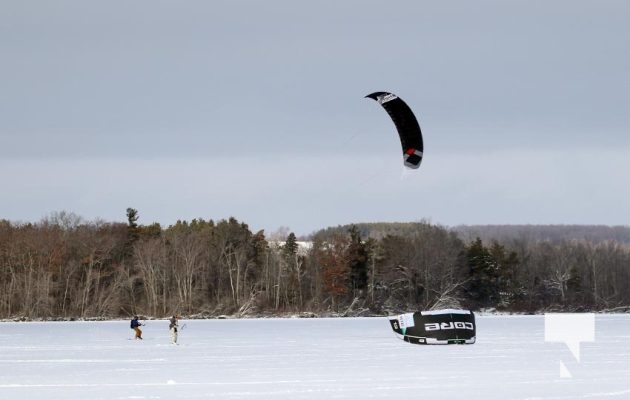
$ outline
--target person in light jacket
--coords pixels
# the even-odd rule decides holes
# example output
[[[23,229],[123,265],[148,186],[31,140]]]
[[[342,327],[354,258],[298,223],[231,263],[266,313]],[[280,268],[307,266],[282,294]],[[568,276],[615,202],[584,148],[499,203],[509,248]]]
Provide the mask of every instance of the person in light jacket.
[[[174,314],[170,320],[169,328],[171,335],[171,339],[173,344],[177,344],[178,332],[178,317]]]

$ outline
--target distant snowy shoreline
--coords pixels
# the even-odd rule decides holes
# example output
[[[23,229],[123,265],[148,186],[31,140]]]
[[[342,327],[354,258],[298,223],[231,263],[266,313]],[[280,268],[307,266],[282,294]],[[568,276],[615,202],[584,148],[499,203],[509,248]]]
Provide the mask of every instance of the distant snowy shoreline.
[[[345,315],[341,313],[315,313],[305,312],[303,313],[277,314],[241,315],[219,315],[215,316],[183,315],[181,319],[190,320],[219,320],[228,319],[232,320],[243,319],[298,319],[302,318],[315,319],[344,318],[382,318],[387,316],[401,314],[393,312],[388,314],[373,314],[357,313],[361,315]],[[488,309],[474,311],[475,315],[480,316],[539,316],[548,313],[579,313],[586,312],[601,315],[627,314],[630,313],[630,307],[619,307],[608,310],[592,311],[580,311],[548,310],[534,313],[522,312],[511,312]],[[125,321],[131,318],[88,317],[84,318],[71,317],[63,318],[37,318],[15,317],[0,319],[0,322],[88,322],[111,321]],[[168,320],[169,317],[158,317],[144,316],[140,315],[140,320],[153,321]],[[409,310],[410,313],[418,310]]]

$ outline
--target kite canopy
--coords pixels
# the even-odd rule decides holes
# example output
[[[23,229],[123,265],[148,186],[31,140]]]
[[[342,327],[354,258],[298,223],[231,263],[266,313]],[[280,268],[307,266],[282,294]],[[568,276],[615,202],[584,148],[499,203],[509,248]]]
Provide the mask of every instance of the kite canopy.
[[[476,331],[475,318],[473,312],[468,310],[446,309],[447,310],[424,311],[403,314],[389,318],[391,327],[399,338],[410,343],[417,344],[473,344],[476,340]]]
[[[394,123],[398,132],[401,142],[404,161],[404,165],[409,168],[416,169],[419,167],[423,156],[423,140],[419,124],[411,109],[404,101],[394,94],[387,92],[375,92],[364,97],[370,98],[378,102],[387,111]]]

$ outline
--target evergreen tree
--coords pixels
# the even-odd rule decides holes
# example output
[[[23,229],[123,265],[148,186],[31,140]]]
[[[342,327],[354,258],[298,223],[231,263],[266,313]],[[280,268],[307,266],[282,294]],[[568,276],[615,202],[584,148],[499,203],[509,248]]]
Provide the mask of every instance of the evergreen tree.
[[[496,287],[498,295],[496,299],[498,305],[505,307],[513,304],[520,299],[522,289],[516,280],[516,269],[520,262],[516,253],[514,251],[507,253],[505,247],[494,241],[489,251],[495,266],[496,280]]]
[[[466,253],[469,269],[470,279],[467,286],[467,294],[475,306],[481,307],[496,306],[499,297],[498,276],[498,268],[494,259],[487,248],[483,244],[480,238],[478,238],[466,248]]]
[[[283,251],[285,258],[290,265],[296,257],[299,247],[296,236],[292,231],[288,236],[283,247]]]
[[[353,291],[357,294],[356,291],[361,291],[367,288],[368,278],[368,251],[365,243],[361,239],[360,231],[354,225],[349,229],[350,237],[350,243],[348,247],[346,257],[350,273],[350,277],[349,282]]]
[[[282,249],[283,255],[286,264],[286,278],[287,298],[289,303],[301,307],[303,302],[302,287],[301,281],[303,273],[302,267],[304,262],[304,257],[298,254],[299,247],[296,236],[292,231],[288,236]]]
[[[133,253],[133,246],[137,241],[140,237],[140,228],[137,223],[138,218],[139,220],[138,210],[131,208],[127,208],[126,213],[128,222],[127,227],[127,239],[125,244],[123,253],[125,258],[131,257]]]
[[[153,223],[153,224],[140,227],[138,230],[140,235],[144,238],[157,238],[161,236],[162,232],[162,228],[160,224],[158,223]]]
[[[138,210],[131,208],[127,208],[126,212],[128,223],[128,234],[129,242],[132,243],[138,239],[140,235],[140,230],[137,221],[139,219]]]
[[[265,237],[264,230],[260,230],[252,237],[253,255],[253,260],[255,264],[258,271],[262,271],[264,267],[267,255],[268,249],[268,243]]]

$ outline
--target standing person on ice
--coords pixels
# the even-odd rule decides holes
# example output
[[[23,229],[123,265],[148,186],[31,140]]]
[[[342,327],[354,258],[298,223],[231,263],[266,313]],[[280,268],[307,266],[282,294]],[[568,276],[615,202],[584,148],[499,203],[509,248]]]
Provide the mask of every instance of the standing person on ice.
[[[169,327],[169,328],[171,335],[172,342],[173,344],[177,344],[178,330],[178,317],[174,315],[169,321],[170,322]]]
[[[142,330],[138,327],[143,325],[138,321],[138,316],[134,316],[132,320],[131,321],[130,327],[135,331],[135,339],[139,339],[142,340]]]

